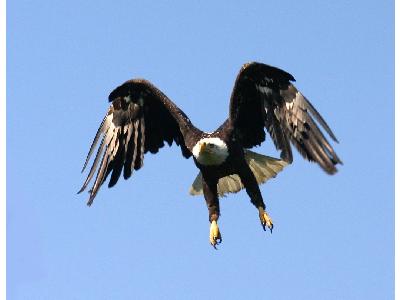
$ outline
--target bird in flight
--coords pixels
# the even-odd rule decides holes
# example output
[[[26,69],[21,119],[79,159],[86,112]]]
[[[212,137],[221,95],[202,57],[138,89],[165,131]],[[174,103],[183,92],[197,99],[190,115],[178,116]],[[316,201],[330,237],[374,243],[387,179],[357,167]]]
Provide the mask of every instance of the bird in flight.
[[[95,136],[83,167],[83,172],[97,146],[97,152],[87,177],[79,193],[85,190],[94,177],[94,181],[87,204],[91,205],[98,192],[100,187],[111,173],[108,187],[114,187],[122,173],[125,179],[129,178],[134,170],[142,169],[145,153],[157,153],[166,143],[170,146],[174,143],[181,148],[182,156],[188,159],[192,157],[195,165],[200,171],[190,189],[190,194],[195,195],[203,194],[208,208],[210,225],[210,243],[215,248],[222,240],[218,224],[220,213],[219,196],[245,189],[253,205],[257,208],[260,221],[264,230],[269,229],[272,233],[273,223],[267,211],[258,185],[275,176],[288,164],[293,163],[292,144],[306,160],[317,163],[327,174],[337,173],[336,165],[342,163],[320,128],[321,126],[334,142],[338,142],[331,129],[311,103],[292,84],[295,80],[293,76],[278,68],[261,63],[251,62],[243,65],[237,76],[231,96],[228,117],[213,133],[204,132],[194,126],[184,112],[179,108],[163,93],[149,81],[142,79],[134,79],[127,81],[112,91],[108,98],[111,104]],[[265,127],[280,153],[280,160],[248,150],[266,141]]]

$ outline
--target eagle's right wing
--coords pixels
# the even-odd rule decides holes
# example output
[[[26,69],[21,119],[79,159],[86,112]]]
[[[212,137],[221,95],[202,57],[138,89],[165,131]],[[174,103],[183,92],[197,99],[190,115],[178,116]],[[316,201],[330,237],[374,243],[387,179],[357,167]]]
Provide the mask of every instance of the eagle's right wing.
[[[79,193],[85,190],[97,170],[97,174],[93,186],[90,191],[90,197],[87,205],[91,205],[100,187],[111,172],[111,176],[108,186],[112,187],[117,183],[122,171],[125,179],[129,178],[134,170],[138,170],[142,167],[145,153],[149,151],[155,153],[167,143],[171,146],[173,141],[181,147],[182,155],[188,159],[192,154],[185,144],[184,133],[188,130],[196,130],[187,117],[179,108],[160,91],[148,81],[141,79],[134,79],[126,82],[117,88],[110,94],[109,99],[112,103],[98,130],[88,153],[82,172],[84,171],[100,139],[101,139],[94,161],[87,177]]]

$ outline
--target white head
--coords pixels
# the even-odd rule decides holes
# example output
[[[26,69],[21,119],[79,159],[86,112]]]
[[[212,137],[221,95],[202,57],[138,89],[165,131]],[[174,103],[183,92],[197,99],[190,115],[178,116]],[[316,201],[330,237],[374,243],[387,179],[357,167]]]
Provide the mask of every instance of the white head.
[[[224,141],[216,137],[210,138],[204,138],[198,141],[194,147],[192,151],[194,156],[199,163],[203,165],[219,165],[223,163],[226,159],[228,155],[228,148]]]

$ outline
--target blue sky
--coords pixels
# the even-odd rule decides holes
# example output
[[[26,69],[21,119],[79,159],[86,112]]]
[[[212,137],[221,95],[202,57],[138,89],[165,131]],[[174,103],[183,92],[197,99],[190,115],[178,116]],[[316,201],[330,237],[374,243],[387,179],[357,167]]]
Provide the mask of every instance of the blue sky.
[[[109,1],[30,1],[16,0],[7,2],[7,289],[8,299],[239,299],[392,299],[394,292],[394,1],[252,1],[187,2]],[[84,179],[80,171],[92,138],[108,107],[107,96],[113,88],[130,78],[142,77],[151,81],[179,105],[199,128],[210,132],[227,117],[229,98],[237,72],[243,63],[254,60],[280,67],[294,75],[297,87],[307,96],[329,123],[340,141],[335,147],[344,163],[337,175],[330,177],[315,165],[305,162],[296,152],[295,163],[260,188],[275,225],[273,235],[263,233],[256,211],[244,192],[221,199],[220,227],[224,239],[219,251],[214,251],[208,243],[208,214],[203,198],[188,196],[188,189],[197,173],[192,161],[183,159],[177,147],[163,149],[156,155],[146,155],[144,168],[127,181],[122,180],[112,189],[102,188],[91,209],[86,206],[87,195],[75,195]],[[274,156],[279,156],[269,140],[256,151]]]

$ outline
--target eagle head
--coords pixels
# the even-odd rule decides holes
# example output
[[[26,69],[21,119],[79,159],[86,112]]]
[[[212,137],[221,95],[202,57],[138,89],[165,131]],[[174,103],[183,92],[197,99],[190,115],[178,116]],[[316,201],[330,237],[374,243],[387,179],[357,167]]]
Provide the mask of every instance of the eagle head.
[[[224,141],[216,137],[211,138],[204,138],[199,140],[196,144],[192,150],[193,155],[198,162],[203,165],[219,165],[223,163],[226,159],[229,154],[227,145]]]

